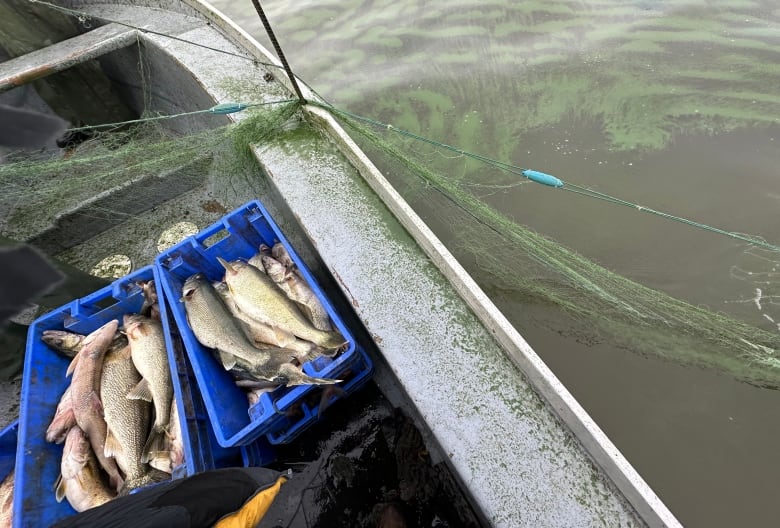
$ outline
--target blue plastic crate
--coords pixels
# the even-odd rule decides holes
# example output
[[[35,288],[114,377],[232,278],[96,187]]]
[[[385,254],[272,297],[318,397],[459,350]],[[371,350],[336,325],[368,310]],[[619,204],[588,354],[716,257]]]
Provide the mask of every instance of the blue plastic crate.
[[[47,346],[40,338],[44,330],[59,329],[85,334],[90,333],[112,319],[121,319],[125,313],[137,312],[143,304],[143,293],[136,281],[155,278],[153,266],[147,266],[81,299],[75,300],[41,317],[31,324],[28,333],[21,394],[19,428],[19,446],[16,453],[16,475],[14,505],[14,526],[47,526],[64,517],[75,513],[67,501],[56,503],[54,485],[59,474],[63,446],[50,443],[45,440],[45,432],[54,414],[61,396],[71,381],[65,376],[69,360]],[[191,402],[197,400],[194,395],[182,397],[182,389],[186,385],[176,378],[174,389],[182,430],[185,464],[174,474],[181,476],[209,469],[214,463],[210,452],[205,455],[201,452],[206,448],[196,440],[209,434],[205,416],[199,416]],[[234,450],[230,465],[241,464],[240,451]],[[175,353],[168,340],[168,355],[175,362]],[[158,296],[162,301],[163,297],[157,280]],[[161,301],[161,313],[165,309]]]
[[[0,483],[11,473],[15,466],[16,457],[19,419],[18,419],[5,427],[0,433]]]
[[[226,215],[210,227],[172,247],[158,257],[156,261],[161,284],[179,328],[218,442],[225,447],[248,445],[284,423],[286,411],[303,399],[315,386],[309,385],[288,388],[282,387],[263,395],[255,406],[263,411],[252,414],[245,396],[209,349],[199,343],[188,325],[184,306],[180,301],[184,281],[193,274],[203,272],[211,281],[223,278],[224,269],[217,260],[218,256],[228,260],[247,259],[256,253],[261,244],[272,245],[280,241],[285,247],[301,273],[326,309],[334,325],[348,342],[348,349],[334,358],[320,358],[302,365],[304,372],[314,377],[337,378],[349,370],[350,365],[359,355],[354,338],[309,271],[260,202],[253,201]],[[270,407],[274,412],[266,412]]]
[[[191,366],[186,356],[178,328],[173,320],[167,299],[160,295],[159,303],[172,374],[175,393],[181,397],[177,408],[181,414],[182,407],[186,410],[187,427],[182,427],[182,443],[190,446],[193,453],[191,461],[185,461],[188,475],[215,468],[241,466],[263,466],[275,461],[275,451],[264,438],[247,446],[239,448],[226,448],[219,445],[212,429],[208,423],[208,416]],[[155,267],[156,283],[160,284],[158,271]],[[180,476],[174,470],[174,477]]]

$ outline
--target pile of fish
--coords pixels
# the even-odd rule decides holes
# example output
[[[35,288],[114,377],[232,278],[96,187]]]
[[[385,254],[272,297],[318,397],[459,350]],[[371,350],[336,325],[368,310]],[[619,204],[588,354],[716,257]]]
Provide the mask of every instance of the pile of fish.
[[[70,385],[62,395],[55,414],[46,432],[46,440],[58,444],[64,442],[61,471],[56,487],[56,496],[58,503],[65,497],[77,512],[98,506],[117,496],[146,485],[168,479],[174,468],[183,462],[180,424],[177,414],[165,343],[153,281],[140,282],[146,299],[139,314],[124,314],[121,333],[118,320],[113,320],[86,336],[58,330],[45,330],[42,336],[43,341],[52,348],[72,358],[66,376],[72,376]]]
[[[183,285],[182,296],[189,324],[197,340],[203,345],[214,350],[217,358],[236,380],[237,385],[246,391],[250,406],[257,402],[261,394],[280,385],[291,386],[307,384],[326,385],[338,384],[341,380],[310,377],[302,371],[300,365],[321,356],[333,357],[347,345],[343,336],[333,329],[328,313],[311,288],[303,278],[283,245],[277,242],[272,248],[261,244],[258,253],[246,261],[238,260],[230,262],[217,258],[226,271],[222,281],[211,283],[202,272],[189,277]]]

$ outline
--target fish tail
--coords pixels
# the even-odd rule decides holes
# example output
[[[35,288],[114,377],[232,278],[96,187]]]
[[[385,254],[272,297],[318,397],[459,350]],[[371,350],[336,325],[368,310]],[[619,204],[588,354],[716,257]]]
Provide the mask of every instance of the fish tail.
[[[144,447],[141,462],[146,463],[156,457],[158,453],[167,450],[167,427],[162,425],[154,425],[154,426],[150,434]]]

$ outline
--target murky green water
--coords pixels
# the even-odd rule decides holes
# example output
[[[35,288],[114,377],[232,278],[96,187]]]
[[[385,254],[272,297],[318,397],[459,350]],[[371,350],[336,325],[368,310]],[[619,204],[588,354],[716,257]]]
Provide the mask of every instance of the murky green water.
[[[296,73],[337,106],[494,158],[552,173],[565,180],[724,229],[759,236],[780,245],[780,8],[775,1],[566,1],[538,2],[486,1],[414,2],[407,0],[314,0],[294,2],[266,0],[263,4]],[[479,264],[458,247],[452,247],[470,271],[684,524],[691,526],[762,526],[775,524],[780,514],[776,478],[780,465],[779,393],[740,383],[726,376],[637,354],[604,338],[582,338],[576,324],[556,310],[529,304],[502,283],[479,273]],[[763,329],[780,333],[780,255],[747,249],[744,244],[632,210],[530,184],[517,185],[479,164],[446,158],[421,145],[404,144],[421,159],[474,186],[474,192],[506,214],[623,275],[687,301],[730,314]],[[434,209],[412,192],[408,198],[446,243],[455,240],[457,228],[444,200]],[[212,2],[260,40],[267,43],[250,3],[219,0]]]

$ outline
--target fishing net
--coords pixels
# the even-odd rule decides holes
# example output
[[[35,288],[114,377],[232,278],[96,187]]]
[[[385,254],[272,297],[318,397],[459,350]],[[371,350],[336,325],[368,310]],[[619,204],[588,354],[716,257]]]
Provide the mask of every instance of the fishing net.
[[[204,184],[205,174],[210,171],[217,172],[227,179],[251,176],[258,169],[248,145],[261,142],[280,129],[298,110],[298,103],[288,103],[248,110],[247,116],[238,123],[210,128],[184,135],[174,135],[170,129],[157,122],[144,122],[117,130],[98,133],[74,149],[32,154],[16,153],[8,156],[5,164],[0,164],[0,184],[4,190],[0,198],[0,229],[7,237],[23,240],[44,230],[70,211],[79,210],[81,215],[89,214],[95,222],[113,222],[131,217],[165,198],[170,198]]]
[[[422,147],[411,140],[399,137],[392,129],[372,127],[338,112],[337,117],[356,136],[373,159],[384,158],[387,172],[392,173],[411,201],[429,204],[421,210],[431,209],[432,200],[455,207],[448,216],[425,220],[458,227],[447,232],[455,238],[452,250],[481,274],[490,275],[494,284],[529,302],[556,306],[580,323],[580,331],[594,335],[606,335],[619,346],[644,354],[691,365],[714,369],[756,386],[780,388],[780,334],[761,329],[724,314],[693,305],[619,275],[553,240],[520,224],[489,203],[491,193],[524,184],[517,175],[495,174],[491,184],[475,185],[464,177],[473,161],[454,156],[450,150],[428,145]],[[776,262],[771,271],[755,275],[737,266],[731,272],[744,278],[756,277],[764,280],[764,303],[777,303],[778,298],[771,288],[778,269]],[[752,254],[766,263],[778,258],[777,252],[751,249]],[[434,159],[437,167],[446,166],[443,170],[430,170]]]

